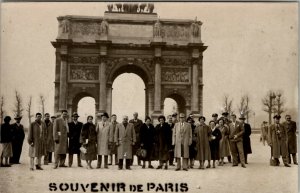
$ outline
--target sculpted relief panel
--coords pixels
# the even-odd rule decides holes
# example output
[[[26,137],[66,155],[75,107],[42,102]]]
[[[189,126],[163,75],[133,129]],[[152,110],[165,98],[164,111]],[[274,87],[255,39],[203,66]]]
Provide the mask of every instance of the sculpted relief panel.
[[[189,68],[170,67],[169,67],[162,67],[162,82],[169,83],[190,83],[190,72]]]
[[[99,67],[97,66],[85,66],[75,65],[71,65],[70,68],[70,80],[75,80],[88,81],[92,81],[99,80]]]

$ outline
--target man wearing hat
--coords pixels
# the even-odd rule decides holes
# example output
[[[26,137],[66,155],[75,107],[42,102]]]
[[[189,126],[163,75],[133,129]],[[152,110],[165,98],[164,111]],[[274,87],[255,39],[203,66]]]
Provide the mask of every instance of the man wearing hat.
[[[269,139],[268,141],[272,151],[272,155],[274,158],[276,162],[276,166],[279,166],[280,162],[279,161],[280,156],[282,156],[282,161],[283,159],[284,166],[288,167],[292,167],[288,164],[288,160],[287,158],[288,154],[287,143],[287,134],[286,129],[281,123],[280,125],[280,120],[281,116],[279,115],[275,115],[274,117],[275,123],[270,126],[269,135]]]
[[[101,168],[102,161],[102,157],[104,157],[104,168],[107,169],[108,169],[108,155],[110,155],[110,151],[109,147],[110,143],[110,138],[109,134],[110,128],[110,124],[108,121],[108,117],[109,119],[108,113],[104,112],[105,113],[101,114],[101,121],[98,122],[96,127],[97,137],[97,151],[98,157],[97,168]]]
[[[186,122],[185,121],[185,115],[182,113],[180,113],[179,118],[179,122],[175,124],[173,132],[172,141],[172,145],[174,145],[175,146],[174,151],[174,157],[176,158],[177,162],[177,166],[176,171],[177,171],[181,169],[181,158],[183,159],[182,162],[182,166],[183,170],[187,171],[188,165],[189,151],[189,147],[192,143],[192,129],[190,124]]]
[[[217,113],[213,113],[212,116],[212,121],[216,122],[214,123],[217,124],[218,120],[218,114]]]
[[[73,155],[76,154],[77,154],[77,163],[78,167],[82,167],[81,162],[80,153],[80,149],[81,145],[80,140],[81,131],[83,126],[83,123],[78,121],[79,116],[77,112],[74,112],[72,115],[72,122],[69,122],[68,124],[69,128],[69,132],[68,136],[69,140],[69,144],[68,153],[69,151],[68,162],[69,160],[68,166],[71,167],[73,163]]]
[[[231,166],[238,166],[238,159],[240,159],[241,165],[244,168],[246,168],[245,163],[244,153],[243,144],[244,125],[243,121],[241,122],[236,121],[236,115],[234,114],[232,114],[232,121],[229,125],[229,134],[230,148],[233,159],[233,165]],[[239,119],[244,121],[244,117],[240,117]]]
[[[13,155],[10,160],[10,163],[15,164],[20,164],[20,158],[22,151],[23,142],[25,137],[24,128],[22,124],[20,124],[20,122],[22,118],[22,116],[18,115],[14,118],[16,122],[11,126],[12,128],[12,147]]]
[[[245,163],[248,164],[248,154],[251,154],[252,152],[250,136],[251,134],[251,128],[250,124],[246,123],[245,122],[246,119],[243,114],[239,119],[240,119],[241,124],[244,128],[243,139],[243,149],[244,153]]]
[[[55,149],[55,164],[54,169],[57,169],[59,165],[59,167],[66,167],[65,164],[66,155],[68,151],[68,134],[69,130],[68,121],[68,112],[67,110],[63,110],[61,111],[61,115],[59,118],[55,119],[53,133],[54,133]]]

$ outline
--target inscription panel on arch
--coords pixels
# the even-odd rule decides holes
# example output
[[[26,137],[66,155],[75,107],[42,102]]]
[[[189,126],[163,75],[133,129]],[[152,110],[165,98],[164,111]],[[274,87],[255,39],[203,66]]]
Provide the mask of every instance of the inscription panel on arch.
[[[95,66],[79,65],[70,65],[69,70],[69,81],[72,82],[98,82],[99,80],[99,66]]]
[[[176,66],[172,67],[173,66],[169,66],[167,67],[162,67],[162,75],[161,80],[163,84],[190,84],[191,82],[191,71],[189,67],[180,67]]]

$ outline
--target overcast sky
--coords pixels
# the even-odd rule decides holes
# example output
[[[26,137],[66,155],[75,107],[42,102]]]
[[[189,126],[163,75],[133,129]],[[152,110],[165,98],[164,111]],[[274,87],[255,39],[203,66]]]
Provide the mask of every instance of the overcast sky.
[[[261,99],[266,95],[267,91],[271,89],[283,91],[286,102],[287,113],[298,114],[298,11],[298,3],[155,3],[155,11],[161,18],[192,19],[196,17],[203,22],[202,31],[202,41],[209,47],[204,53],[203,63],[204,67],[204,115],[209,118],[213,112],[219,113],[222,106],[222,97],[228,93],[233,99],[235,109],[240,99],[243,94],[249,94],[251,101],[250,107],[255,111],[257,124],[263,120],[267,120],[267,114],[262,111]],[[17,89],[22,95],[25,104],[31,94],[34,98],[34,112],[39,111],[38,102],[39,93],[46,95],[46,110],[53,114],[54,98],[54,81],[55,51],[50,42],[55,40],[58,30],[58,23],[56,17],[65,15],[103,16],[107,3],[1,3],[1,95],[5,96],[6,101],[5,108],[8,114],[12,115],[14,89]],[[126,113],[131,116],[133,111],[138,111],[142,116],[144,112],[144,84],[141,79],[135,76],[122,75],[114,81],[113,111],[120,116]],[[118,92],[124,93],[123,101],[115,97]],[[122,105],[124,98],[128,98],[128,103]],[[130,81],[131,87],[124,84]],[[136,94],[138,98],[132,98]],[[124,91],[125,86],[129,89]],[[130,107],[136,105],[135,109]],[[139,101],[137,106],[135,101]]]

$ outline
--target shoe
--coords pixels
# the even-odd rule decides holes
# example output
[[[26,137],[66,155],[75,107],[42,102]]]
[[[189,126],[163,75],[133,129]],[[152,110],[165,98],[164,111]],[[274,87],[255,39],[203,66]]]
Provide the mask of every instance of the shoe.
[[[110,165],[112,165],[112,163],[107,164]]]
[[[287,167],[291,167],[289,164],[285,163],[284,166]]]
[[[248,162],[245,162],[245,164],[248,164]]]
[[[5,167],[5,165],[3,164],[1,164],[0,167]]]
[[[30,171],[34,171],[34,169],[32,168],[30,168]]]
[[[68,165],[68,167],[72,167],[72,165]]]
[[[207,168],[211,168],[211,165],[207,165],[206,169]]]
[[[168,170],[168,166],[166,164],[164,168],[166,170]]]
[[[189,166],[189,168],[193,169],[193,166]]]
[[[155,168],[151,165],[149,165],[148,168],[152,169]]]
[[[83,167],[80,163],[78,166],[79,167]]]
[[[188,171],[188,169],[186,168],[182,169],[185,171]]]
[[[180,169],[181,168],[176,168],[175,171],[179,171]]]
[[[212,168],[216,168],[214,164]]]
[[[129,167],[125,168],[128,170],[131,170],[131,168]]]
[[[58,167],[56,164],[53,169],[57,169]]]
[[[233,164],[232,167],[234,167],[238,166],[238,164]]]
[[[93,169],[93,167],[91,166],[87,166],[90,168],[88,169]]]
[[[38,165],[36,165],[36,170],[43,170],[43,168]]]
[[[96,168],[97,169],[101,168],[98,164]]]
[[[108,166],[104,166],[104,169],[109,169]]]
[[[162,169],[162,165],[160,165],[155,169]]]
[[[295,161],[294,165],[298,165],[297,161],[296,163]]]
[[[65,165],[61,165],[58,167],[68,167]]]
[[[244,168],[246,168],[245,164],[240,165]]]
[[[145,165],[144,166],[143,164],[142,169],[145,169]]]
[[[172,166],[175,166],[173,163],[168,165]]]

